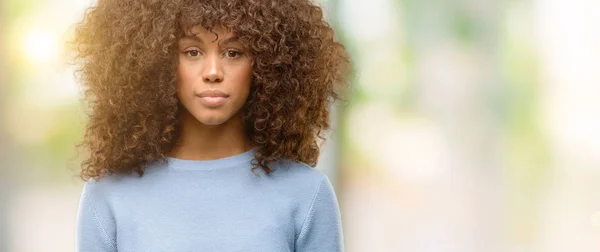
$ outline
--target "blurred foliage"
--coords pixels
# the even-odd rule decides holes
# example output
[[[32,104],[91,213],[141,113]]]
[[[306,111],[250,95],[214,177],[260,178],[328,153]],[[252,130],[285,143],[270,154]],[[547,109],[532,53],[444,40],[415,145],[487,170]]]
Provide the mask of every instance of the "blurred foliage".
[[[419,90],[415,72],[422,48],[445,41],[456,41],[464,47],[469,47],[497,54],[497,62],[488,63],[500,68],[497,81],[499,88],[489,89],[489,95],[482,106],[488,106],[498,119],[502,132],[506,133],[504,152],[513,163],[507,166],[509,177],[520,180],[525,179],[524,183],[536,187],[541,174],[545,173],[547,154],[545,150],[544,136],[540,135],[536,117],[540,113],[536,107],[539,88],[535,49],[532,45],[523,43],[524,39],[514,37],[508,27],[503,27],[504,10],[498,10],[498,17],[486,17],[468,8],[468,1],[455,0],[449,1],[423,0],[397,0],[391,2],[393,7],[401,11],[401,18],[395,21],[402,30],[402,41],[393,48],[388,48],[389,52],[388,56],[401,64],[395,67],[403,69],[401,77],[383,77],[391,80],[388,98],[383,99],[398,115],[405,113],[418,113],[416,105],[419,99]],[[32,146],[18,146],[28,162],[36,163],[35,167],[48,167],[49,174],[64,172],[65,162],[75,154],[73,147],[82,134],[82,119],[84,115],[76,110],[81,104],[71,103],[49,111],[57,122],[55,131],[41,142]],[[368,73],[372,76],[380,76],[388,72],[370,73],[365,71],[381,71],[382,67],[362,69],[359,64],[355,64],[356,68],[346,97],[341,108],[340,127],[342,152],[357,153],[351,144],[352,133],[348,131],[348,114],[365,104],[374,101],[381,101],[381,97],[375,96],[363,87],[369,86],[359,77]],[[27,76],[35,74],[36,69],[19,58],[19,54],[12,52],[9,59],[17,64],[9,65],[7,90],[9,95],[9,107],[16,109],[10,104],[20,104],[14,99],[20,99],[28,89]],[[340,20],[334,17],[333,24],[336,29],[338,38],[343,41],[355,63],[365,61],[376,44],[368,45],[362,44],[348,28],[343,26]],[[31,10],[43,5],[43,1],[29,0],[4,0],[8,28],[15,21],[27,16]],[[327,1],[329,8],[337,10],[341,4],[339,1]],[[501,7],[510,8],[510,3]],[[14,38],[8,38],[12,41],[19,41]]]
[[[73,168],[81,159],[76,155],[74,147],[82,135],[82,120],[84,116],[75,98],[72,102],[61,102],[57,104],[36,105],[27,103],[32,99],[33,92],[50,92],[43,95],[50,96],[57,94],[53,90],[64,88],[65,83],[56,83],[56,77],[50,78],[42,75],[50,73],[56,76],[61,72],[68,75],[67,69],[60,69],[60,65],[37,64],[27,60],[24,54],[24,36],[28,31],[19,29],[27,29],[32,20],[37,20],[31,14],[44,7],[49,2],[37,0],[4,0],[4,9],[5,26],[2,38],[6,44],[8,62],[5,77],[7,81],[5,86],[6,96],[5,105],[7,118],[2,118],[2,129],[8,133],[9,141],[15,142],[14,151],[18,156],[16,175],[26,181],[33,178],[44,181],[61,181],[71,176]],[[27,129],[44,129],[45,133],[41,135],[37,132],[28,132]],[[25,135],[34,135],[42,138],[34,141],[23,141],[31,137]],[[51,34],[60,39],[61,34]],[[43,119],[51,117],[51,121]],[[19,131],[19,124],[23,125]],[[51,48],[57,50],[61,48]]]

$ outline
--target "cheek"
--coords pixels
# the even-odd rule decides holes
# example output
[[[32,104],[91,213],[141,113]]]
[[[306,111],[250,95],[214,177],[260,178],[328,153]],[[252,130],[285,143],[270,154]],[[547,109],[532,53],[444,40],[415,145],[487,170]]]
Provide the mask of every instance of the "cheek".
[[[177,80],[176,82],[177,90],[180,91],[184,90],[189,88],[189,83],[193,83],[193,76],[192,69],[188,67],[183,66],[180,64],[177,68]]]
[[[240,87],[246,89],[248,88],[249,89],[252,79],[252,67],[250,66],[246,66],[243,68],[239,70],[236,75],[237,83],[239,83]]]
[[[190,83],[194,83],[190,79],[191,75],[189,73],[189,67],[187,70],[184,66],[183,68],[181,65],[177,67],[177,71],[176,75],[177,75],[175,84],[176,88],[176,94],[178,98],[182,103],[186,104],[188,99],[188,95],[191,91],[192,92]]]
[[[238,89],[241,96],[244,97],[244,101],[248,97],[252,81],[252,72],[250,68],[248,71],[241,72],[238,76],[238,85],[239,83]]]

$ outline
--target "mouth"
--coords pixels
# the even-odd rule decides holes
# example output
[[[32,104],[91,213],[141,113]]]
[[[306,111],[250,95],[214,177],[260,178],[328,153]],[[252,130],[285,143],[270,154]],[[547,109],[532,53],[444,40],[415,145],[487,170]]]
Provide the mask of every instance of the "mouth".
[[[226,98],[230,95],[220,90],[212,89],[214,90],[206,90],[198,94],[198,97],[202,98],[207,97],[221,97]]]
[[[202,92],[197,95],[200,99],[203,104],[209,107],[217,107],[221,105],[229,98],[229,94],[219,90],[207,90]]]

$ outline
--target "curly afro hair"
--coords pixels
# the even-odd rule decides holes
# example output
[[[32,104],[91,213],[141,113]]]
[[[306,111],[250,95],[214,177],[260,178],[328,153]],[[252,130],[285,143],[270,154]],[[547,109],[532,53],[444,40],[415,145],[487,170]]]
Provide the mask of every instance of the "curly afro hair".
[[[77,74],[84,88],[84,99],[87,103],[89,120],[85,128],[85,135],[79,146],[91,155],[83,161],[79,176],[84,180],[92,178],[97,180],[106,175],[116,173],[125,174],[136,172],[142,177],[145,165],[158,161],[164,161],[179,137],[179,116],[182,110],[176,95],[177,41],[194,27],[223,27],[234,32],[253,55],[253,73],[250,94],[243,110],[246,132],[255,149],[255,163],[253,169],[260,168],[270,174],[269,163],[284,158],[315,166],[319,155],[319,141],[324,140],[323,131],[330,128],[328,106],[338,98],[346,84],[351,65],[344,46],[334,39],[334,31],[324,19],[322,9],[308,0],[101,0],[96,5],[88,8],[82,21],[76,25],[74,39],[69,43],[73,51],[73,62],[77,67]]]

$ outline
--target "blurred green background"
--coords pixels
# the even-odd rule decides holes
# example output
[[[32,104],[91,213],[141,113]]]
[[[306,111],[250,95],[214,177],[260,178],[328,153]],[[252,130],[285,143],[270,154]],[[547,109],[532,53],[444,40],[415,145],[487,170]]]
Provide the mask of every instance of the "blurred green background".
[[[335,107],[335,122],[318,167],[327,173],[334,182],[342,213],[347,251],[600,251],[600,117],[600,28],[600,2],[586,0],[329,0],[322,2],[328,17],[351,54],[356,70],[345,106]],[[76,175],[81,158],[73,148],[81,139],[85,122],[79,87],[64,59],[63,44],[91,1],[63,0],[2,0],[0,9],[0,251],[14,252],[45,251],[74,251],[76,214],[82,182]]]

